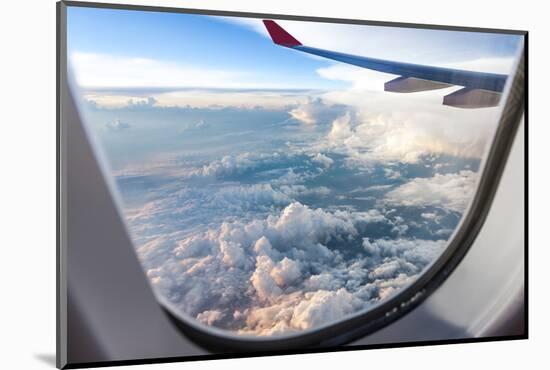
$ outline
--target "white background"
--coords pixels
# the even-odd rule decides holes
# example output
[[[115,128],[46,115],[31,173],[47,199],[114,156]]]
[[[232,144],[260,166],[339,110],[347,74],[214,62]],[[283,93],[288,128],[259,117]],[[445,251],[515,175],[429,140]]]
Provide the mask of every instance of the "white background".
[[[0,206],[0,266],[2,299],[0,305],[0,367],[6,369],[30,369],[53,368],[55,353],[55,20],[55,0],[12,0],[2,3],[1,20],[0,90],[2,105],[0,120],[1,197]],[[293,0],[259,1],[250,0],[156,1],[127,0],[135,4],[158,5],[228,10],[452,25],[520,29],[530,30],[529,150],[530,154],[529,270],[530,274],[529,295],[530,339],[525,341],[467,344],[246,359],[138,366],[131,369],[279,369],[284,368],[335,369],[366,368],[447,369],[490,368],[495,369],[548,368],[550,318],[548,266],[550,245],[545,229],[549,189],[548,174],[550,123],[548,119],[550,42],[548,12],[544,1],[452,0],[350,1]]]

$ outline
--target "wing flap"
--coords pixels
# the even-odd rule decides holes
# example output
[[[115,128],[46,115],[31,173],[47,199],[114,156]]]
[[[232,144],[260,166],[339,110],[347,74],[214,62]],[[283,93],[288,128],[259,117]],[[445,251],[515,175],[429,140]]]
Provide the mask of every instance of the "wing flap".
[[[437,82],[410,77],[401,76],[395,79],[389,81],[384,84],[384,91],[400,93],[411,93],[418,92],[427,91],[446,88],[453,86],[453,85],[445,83]]]
[[[463,88],[445,96],[443,100],[443,105],[445,105],[460,108],[473,109],[498,106],[501,94],[496,92],[478,89]]]

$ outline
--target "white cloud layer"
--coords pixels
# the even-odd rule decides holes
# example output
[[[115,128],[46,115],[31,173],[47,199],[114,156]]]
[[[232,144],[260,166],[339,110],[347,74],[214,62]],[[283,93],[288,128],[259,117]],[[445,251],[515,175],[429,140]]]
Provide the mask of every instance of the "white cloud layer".
[[[388,240],[384,239],[370,240],[359,235],[358,228],[369,223],[390,222],[375,209],[368,212],[326,211],[313,209],[293,201],[278,214],[243,222],[238,220],[176,239],[172,237],[156,238],[142,246],[138,251],[153,285],[177,307],[203,323],[257,335],[271,335],[307,329],[343,318],[390,296],[407,284],[428,264],[437,257],[444,245],[444,240],[437,241],[406,239]],[[342,250],[330,248],[333,243],[358,244],[354,258],[344,258]],[[153,205],[138,217],[147,221],[149,215],[158,212]]]
[[[319,164],[326,168],[330,167],[334,164],[334,160],[327,156],[321,153],[317,153],[316,155],[312,157],[312,159],[314,162]]]
[[[127,213],[133,235],[138,235],[138,254],[154,287],[178,309],[202,323],[244,334],[275,335],[300,331],[342,319],[390,297],[409,284],[431,263],[436,260],[445,246],[449,232],[435,240],[409,237],[406,232],[417,223],[399,216],[395,209],[324,209],[310,207],[296,201],[295,197],[304,195],[329,196],[333,190],[322,186],[316,187],[302,185],[303,178],[292,171],[292,176],[282,171],[280,177],[265,183],[243,184],[226,180],[284,164],[301,154],[287,153],[255,154],[245,153],[230,155],[190,169],[189,187],[182,187]],[[387,193],[381,203],[387,206],[416,207],[438,207],[443,211],[424,211],[418,216],[429,221],[442,221],[438,213],[463,212],[471,196],[477,175],[472,171],[464,171],[424,178],[414,178],[393,187],[381,185],[358,189],[354,192],[370,191],[371,187]],[[351,117],[348,113],[331,126],[327,136],[338,142],[352,132]],[[319,166],[325,172],[337,164],[324,152],[301,157],[304,162]],[[402,180],[402,175],[393,169],[383,174],[390,181]],[[372,237],[365,230],[382,229],[391,230],[383,236]],[[218,179],[213,183],[192,187],[191,182]]]
[[[142,91],[129,89],[120,91],[96,91],[92,89],[83,95],[86,100],[97,107],[111,109],[122,109],[130,107],[134,104],[145,103],[150,99],[155,99],[155,108],[170,107],[184,107],[219,109],[226,107],[249,109],[260,107],[267,109],[283,109],[300,104],[305,104],[308,100],[303,91],[271,89],[273,90],[251,91],[239,89],[219,89],[218,85],[216,89],[181,89],[175,88],[171,91],[160,92],[149,89]]]
[[[463,213],[472,198],[478,176],[474,171],[464,170],[458,173],[448,174],[437,174],[433,177],[429,178],[416,178],[386,193],[385,201],[391,204],[407,206],[432,206]],[[423,217],[430,219],[436,217],[429,214],[422,214]]]

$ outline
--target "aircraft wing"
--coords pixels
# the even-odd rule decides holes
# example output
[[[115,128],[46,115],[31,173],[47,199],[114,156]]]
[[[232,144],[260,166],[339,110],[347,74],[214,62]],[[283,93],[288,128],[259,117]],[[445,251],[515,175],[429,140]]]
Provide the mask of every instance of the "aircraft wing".
[[[463,87],[443,97],[443,105],[461,108],[473,108],[492,107],[498,105],[508,75],[454,69],[392,61],[348,54],[306,46],[302,44],[273,20],[262,20],[274,43],[292,49],[345,63],[380,72],[397,75],[400,76],[383,84],[385,91],[401,93],[408,93],[439,89],[455,86]]]

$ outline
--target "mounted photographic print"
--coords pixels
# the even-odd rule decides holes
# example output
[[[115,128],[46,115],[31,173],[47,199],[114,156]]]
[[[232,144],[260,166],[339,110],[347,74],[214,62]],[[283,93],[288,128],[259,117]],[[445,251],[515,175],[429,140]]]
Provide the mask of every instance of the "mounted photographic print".
[[[58,2],[58,368],[192,360],[526,338],[526,187],[526,32],[324,18],[92,3]]]

